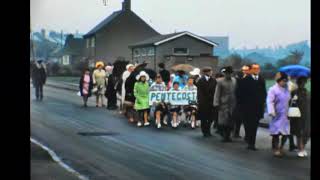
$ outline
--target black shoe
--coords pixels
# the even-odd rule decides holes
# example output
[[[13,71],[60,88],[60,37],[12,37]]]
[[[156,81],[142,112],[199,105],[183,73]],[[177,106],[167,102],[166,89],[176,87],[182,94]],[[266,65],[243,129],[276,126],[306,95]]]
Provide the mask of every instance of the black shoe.
[[[203,138],[204,137],[206,138],[210,136],[207,134],[203,134]]]
[[[247,148],[248,150],[257,151],[258,149],[256,147],[252,146],[248,146]]]
[[[298,149],[298,147],[296,146],[291,146],[289,149],[290,153],[291,152]]]
[[[230,139],[222,139],[221,142],[226,143],[231,142],[233,141],[229,138]]]

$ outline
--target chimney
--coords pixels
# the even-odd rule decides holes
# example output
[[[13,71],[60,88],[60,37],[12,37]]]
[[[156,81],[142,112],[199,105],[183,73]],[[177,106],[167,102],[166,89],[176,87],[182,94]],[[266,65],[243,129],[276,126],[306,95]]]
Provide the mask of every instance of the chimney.
[[[122,4],[122,11],[130,11],[131,9],[131,0],[124,0]]]
[[[46,33],[45,29],[41,29],[41,33],[43,38],[46,39]]]

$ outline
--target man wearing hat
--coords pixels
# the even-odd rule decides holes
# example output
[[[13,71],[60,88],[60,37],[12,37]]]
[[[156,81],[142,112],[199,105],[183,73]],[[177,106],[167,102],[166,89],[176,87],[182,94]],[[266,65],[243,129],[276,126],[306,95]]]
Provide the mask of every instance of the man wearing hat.
[[[259,120],[263,118],[266,99],[267,94],[266,89],[266,84],[264,78],[259,75],[260,71],[260,66],[257,64],[252,64],[250,68],[251,74],[244,78],[242,83],[243,89],[241,96],[242,96],[242,109],[245,131],[245,139],[248,144],[247,150],[257,150],[255,146],[256,136],[259,123]]]
[[[231,142],[230,134],[233,127],[234,122],[233,121],[233,114],[236,104],[236,98],[235,94],[236,84],[236,80],[235,78],[231,76],[233,72],[233,70],[231,66],[230,66],[223,68],[220,72],[224,74],[224,77],[217,81],[217,84],[215,92],[213,103],[217,110],[218,108],[218,123],[222,130],[223,139],[222,142]]]
[[[43,85],[45,84],[46,80],[46,76],[47,76],[46,72],[46,68],[44,62],[43,64],[43,60],[38,60],[35,64],[32,70],[32,73],[31,73],[33,85],[35,89],[36,100],[38,101],[38,100],[42,101],[43,99]]]
[[[197,83],[198,91],[197,95],[198,95],[198,116],[201,121],[201,129],[204,137],[208,137],[212,136],[210,130],[211,125],[215,116],[215,110],[213,106],[213,103],[216,86],[216,81],[212,76],[212,68],[210,67],[206,67],[202,69],[203,74],[204,74]]]

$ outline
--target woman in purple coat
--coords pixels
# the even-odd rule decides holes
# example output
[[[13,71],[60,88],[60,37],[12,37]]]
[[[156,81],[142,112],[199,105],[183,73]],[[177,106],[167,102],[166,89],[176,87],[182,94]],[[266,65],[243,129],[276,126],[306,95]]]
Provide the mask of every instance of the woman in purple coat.
[[[269,125],[269,130],[272,137],[272,147],[275,156],[282,156],[283,154],[283,147],[287,139],[287,136],[290,135],[290,124],[288,118],[288,109],[290,97],[290,93],[287,87],[288,77],[286,74],[282,73],[278,73],[276,76],[276,81],[277,83],[270,88],[268,92],[267,101],[268,114],[272,117],[272,120]],[[280,136],[282,136],[281,140],[281,144],[279,148],[279,142]]]

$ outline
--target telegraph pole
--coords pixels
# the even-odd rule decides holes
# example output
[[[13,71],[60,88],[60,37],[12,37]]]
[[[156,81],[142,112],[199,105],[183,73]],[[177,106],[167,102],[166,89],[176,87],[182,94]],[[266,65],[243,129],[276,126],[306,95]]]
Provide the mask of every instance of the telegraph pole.
[[[31,15],[30,17],[30,28],[31,42],[31,46],[32,56],[32,60],[35,60],[34,43],[33,35],[32,31],[31,24]]]
[[[104,7],[105,6],[107,6],[108,0],[103,0]]]

